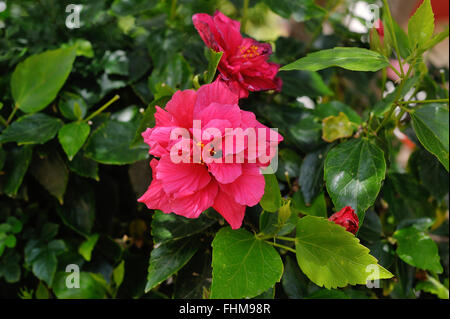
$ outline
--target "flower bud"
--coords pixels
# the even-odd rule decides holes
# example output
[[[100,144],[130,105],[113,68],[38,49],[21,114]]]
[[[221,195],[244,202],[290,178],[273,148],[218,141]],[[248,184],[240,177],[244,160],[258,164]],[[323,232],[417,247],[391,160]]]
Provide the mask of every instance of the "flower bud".
[[[346,206],[338,212],[337,212],[330,217],[329,220],[343,227],[349,232],[356,234],[356,233],[358,229],[359,221],[358,217],[350,206]]]

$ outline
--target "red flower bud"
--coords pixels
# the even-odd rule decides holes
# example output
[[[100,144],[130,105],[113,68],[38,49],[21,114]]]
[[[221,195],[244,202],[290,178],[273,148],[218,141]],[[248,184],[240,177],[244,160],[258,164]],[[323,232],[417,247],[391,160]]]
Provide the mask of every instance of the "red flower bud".
[[[346,206],[338,212],[337,212],[330,217],[329,220],[343,227],[349,232],[356,234],[356,233],[358,229],[359,221],[358,217],[350,206]]]
[[[378,19],[375,23],[375,27],[379,35],[381,40],[383,39],[384,35],[384,27],[382,22],[381,19]]]

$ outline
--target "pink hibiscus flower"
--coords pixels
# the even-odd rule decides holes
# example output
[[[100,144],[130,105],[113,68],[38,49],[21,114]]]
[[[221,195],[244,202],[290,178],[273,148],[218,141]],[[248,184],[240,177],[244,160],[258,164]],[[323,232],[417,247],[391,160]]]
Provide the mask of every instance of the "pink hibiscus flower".
[[[280,65],[266,61],[272,53],[271,44],[260,43],[253,39],[249,38],[243,38],[240,32],[240,23],[229,18],[217,10],[213,16],[201,13],[195,14],[192,19],[195,27],[203,40],[207,46],[217,52],[223,52],[223,55],[219,63],[218,68],[221,77],[240,98],[244,98],[248,96],[248,91],[256,91],[273,89],[281,91],[282,80],[276,76]]]
[[[190,218],[196,218],[208,208],[212,207],[223,216],[233,229],[241,227],[246,206],[255,206],[264,194],[265,181],[260,169],[269,165],[274,156],[278,143],[283,140],[281,135],[258,122],[252,112],[241,110],[238,105],[238,97],[221,81],[217,80],[211,84],[204,85],[197,91],[191,90],[177,91],[164,109],[157,106],[155,116],[155,128],[148,128],[142,135],[145,141],[150,147],[149,153],[159,159],[153,159],[150,164],[152,169],[153,179],[147,191],[138,201],[146,204],[149,209],[158,209],[166,213],[172,212]]]

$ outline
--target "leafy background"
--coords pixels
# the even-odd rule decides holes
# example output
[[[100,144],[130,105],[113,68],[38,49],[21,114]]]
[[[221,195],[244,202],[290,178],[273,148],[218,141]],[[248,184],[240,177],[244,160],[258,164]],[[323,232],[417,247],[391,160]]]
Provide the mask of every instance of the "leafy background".
[[[383,97],[381,72],[354,72],[346,69],[311,66],[304,60],[291,71],[280,72],[284,85],[281,93],[268,92],[254,93],[240,103],[242,108],[255,112],[259,120],[271,127],[277,127],[285,139],[279,150],[280,166],[275,176],[266,176],[266,193],[260,205],[248,208],[243,229],[231,233],[217,213],[208,210],[197,221],[150,211],[135,201],[145,191],[151,180],[147,147],[139,136],[142,130],[153,125],[154,105],[164,105],[175,91],[211,81],[215,68],[215,56],[208,51],[193,27],[190,17],[197,12],[213,13],[217,9],[242,22],[244,32],[261,40],[270,41],[274,49],[272,61],[285,65],[314,52],[339,47],[369,48],[369,34],[350,31],[347,19],[363,20],[351,11],[356,1],[218,0],[82,0],[81,28],[69,30],[65,25],[65,8],[72,1],[40,0],[6,1],[6,9],[0,13],[0,195],[0,298],[239,298],[247,296],[267,298],[448,298],[449,247],[448,238],[448,104],[431,104],[414,112],[398,123],[388,122],[376,140],[350,139],[370,118],[374,127],[382,123],[383,116],[392,105],[395,92]],[[381,282],[381,289],[370,289],[363,285],[344,287],[349,282],[321,282],[310,270],[322,264],[305,257],[310,252],[307,236],[328,228],[345,248],[342,255],[354,256],[362,254],[366,261],[375,259],[395,276]],[[430,63],[421,63],[419,71],[400,90],[402,94],[426,92],[427,99],[447,99],[448,67],[442,71]],[[353,205],[362,222],[358,237],[362,244],[356,249],[351,235],[318,217],[326,217],[356,199]],[[277,250],[253,236],[251,232],[284,236],[294,233],[297,226],[298,245]],[[66,266],[70,264],[80,265],[82,288],[66,289]],[[415,145],[413,152],[392,133],[396,124]],[[231,247],[250,256],[234,269],[226,266],[237,262]],[[342,186],[332,181],[342,170],[349,175]],[[364,177],[365,185],[351,185],[353,173]],[[316,238],[323,248],[334,249],[333,242],[324,238]],[[399,43],[406,58],[411,47],[407,40]],[[51,78],[33,76],[51,71]],[[239,282],[244,276],[247,280],[245,290]],[[340,166],[343,158],[351,157],[344,167]],[[330,257],[319,251],[325,264]],[[407,35],[397,29],[399,40]],[[326,61],[339,53],[325,55]],[[308,215],[296,222],[297,215]],[[298,263],[290,250],[296,251]]]

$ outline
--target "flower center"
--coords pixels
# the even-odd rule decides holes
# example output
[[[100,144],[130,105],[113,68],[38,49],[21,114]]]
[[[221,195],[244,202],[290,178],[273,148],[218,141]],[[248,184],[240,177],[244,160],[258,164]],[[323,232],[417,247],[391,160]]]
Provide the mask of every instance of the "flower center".
[[[244,58],[248,60],[250,58],[256,57],[260,55],[258,48],[256,45],[253,45],[247,48],[241,46],[240,49],[241,54]]]

